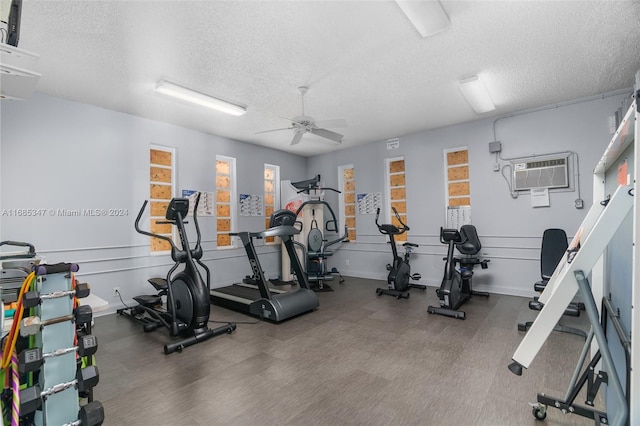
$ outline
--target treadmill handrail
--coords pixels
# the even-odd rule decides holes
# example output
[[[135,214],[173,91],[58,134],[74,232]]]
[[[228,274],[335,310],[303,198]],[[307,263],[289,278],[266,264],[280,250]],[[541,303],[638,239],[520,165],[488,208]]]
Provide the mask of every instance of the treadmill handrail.
[[[245,231],[234,233],[229,233],[233,236],[238,236],[242,234],[245,234],[252,238],[258,238],[290,236],[295,235],[301,233],[298,229],[293,226],[289,225],[283,225],[270,228],[263,231],[255,232],[251,232]]]
[[[299,234],[300,232],[298,229],[291,225],[283,225],[281,226],[273,227],[260,232],[256,233],[262,237],[289,236]]]

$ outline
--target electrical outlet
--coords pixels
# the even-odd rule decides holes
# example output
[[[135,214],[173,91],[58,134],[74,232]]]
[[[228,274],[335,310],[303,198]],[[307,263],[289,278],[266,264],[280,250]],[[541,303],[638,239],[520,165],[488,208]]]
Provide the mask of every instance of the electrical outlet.
[[[500,164],[498,163],[494,163],[493,166],[493,171],[496,172],[500,171]]]
[[[575,203],[575,208],[578,209],[582,209],[584,207],[582,199],[576,199],[574,203]]]
[[[350,265],[350,261],[351,260],[347,259],[344,261],[346,262],[346,266],[349,266]]]
[[[112,292],[112,296],[114,297],[118,297],[120,292],[120,287],[113,287]]]

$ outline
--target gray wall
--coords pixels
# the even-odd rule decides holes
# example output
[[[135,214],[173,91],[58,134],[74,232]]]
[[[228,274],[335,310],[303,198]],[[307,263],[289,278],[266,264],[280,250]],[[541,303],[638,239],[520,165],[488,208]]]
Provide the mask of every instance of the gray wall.
[[[491,259],[489,270],[477,272],[473,282],[478,290],[526,296],[533,295],[532,284],[539,275],[539,252],[541,232],[548,227],[563,227],[571,237],[591,203],[592,170],[610,138],[607,118],[619,108],[626,95],[612,94],[597,99],[506,117],[497,121],[495,138],[503,143],[503,158],[563,151],[576,151],[580,161],[580,183],[585,210],[574,209],[575,190],[550,193],[551,207],[532,209],[527,193],[513,200],[501,175],[493,170],[494,156],[488,152],[488,143],[493,140],[494,119],[488,119],[400,137],[400,149],[387,151],[385,140],[308,159],[121,113],[41,95],[22,102],[2,101],[0,209],[38,209],[117,208],[129,210],[125,217],[18,217],[0,216],[0,238],[31,242],[49,262],[72,261],[81,264],[80,278],[91,283],[94,293],[110,302],[118,302],[111,295],[112,287],[121,287],[125,300],[150,290],[146,278],[165,274],[171,260],[166,256],[149,256],[146,238],[135,233],[132,225],[142,201],[148,197],[148,151],[150,143],[177,148],[177,189],[213,190],[215,154],[237,157],[238,193],[261,194],[263,163],[281,165],[281,179],[299,180],[320,173],[326,185],[337,187],[337,166],[352,163],[356,169],[356,192],[384,192],[384,158],[402,155],[406,158],[410,240],[421,245],[412,260],[412,271],[421,273],[425,283],[438,286],[442,275],[445,248],[438,240],[439,227],[444,225],[444,149],[462,146],[469,147],[473,218],[483,244],[483,253]],[[342,244],[328,263],[346,275],[386,279],[385,265],[390,261],[390,249],[374,224],[372,214],[357,217],[358,242]],[[243,250],[215,250],[214,218],[201,218],[206,261],[213,271],[213,287],[235,282],[251,272]],[[263,267],[271,278],[279,273],[278,247],[261,247]],[[263,219],[240,217],[237,229],[263,229]],[[328,192],[327,199],[337,209],[337,196]]]
[[[356,193],[384,192],[384,159],[404,155],[406,164],[408,223],[411,228],[409,240],[420,245],[412,259],[412,272],[421,272],[425,284],[440,285],[446,247],[439,242],[439,228],[445,225],[444,150],[464,146],[469,148],[472,204],[472,222],[477,228],[483,247],[482,253],[491,260],[488,270],[478,270],[474,277],[474,286],[479,290],[515,295],[534,296],[533,283],[539,276],[539,255],[542,232],[549,227],[564,228],[571,239],[592,202],[592,172],[610,138],[608,119],[631,93],[630,89],[626,94],[612,93],[593,100],[580,100],[568,105],[546,108],[502,118],[495,123],[495,139],[502,142],[502,157],[509,158],[565,151],[575,151],[579,160],[579,169],[570,168],[572,189],[550,190],[550,207],[532,208],[528,192],[513,200],[501,173],[493,171],[494,155],[489,153],[488,144],[494,140],[494,119],[487,119],[400,137],[400,149],[387,150],[385,141],[335,152],[311,158],[308,164],[308,175],[320,173],[327,185],[337,185],[337,167],[346,164],[355,164]],[[374,224],[374,215],[357,215],[357,242],[344,244],[335,253],[328,266],[338,267],[343,274],[380,279],[387,279],[385,265],[391,261],[390,249]],[[574,200],[579,197],[575,188],[578,177],[585,208],[580,210],[574,207]]]
[[[113,311],[119,300],[112,297],[112,287],[120,287],[125,301],[138,294],[153,293],[146,279],[155,276],[164,276],[172,262],[169,256],[149,255],[148,238],[134,232],[133,223],[142,202],[149,197],[149,146],[153,144],[176,148],[177,196],[182,189],[215,190],[215,155],[219,154],[237,158],[238,193],[263,194],[263,163],[280,165],[282,179],[303,179],[306,175],[306,159],[301,157],[134,116],[42,95],[36,95],[27,101],[1,101],[1,186],[0,209],[44,209],[44,216],[30,217],[0,216],[0,239],[31,242],[49,263],[61,261],[80,263],[79,279],[90,283],[93,293],[113,304],[108,311]],[[212,287],[235,283],[251,271],[243,249],[215,250],[215,219],[205,217],[200,220],[204,238],[205,260],[212,271]],[[63,217],[49,214],[50,209],[86,209],[90,208],[127,209],[128,215],[120,217]],[[268,276],[278,276],[280,267],[279,247],[260,247],[259,251],[267,254],[260,260]],[[239,217],[238,230],[264,230],[264,219],[256,217]]]

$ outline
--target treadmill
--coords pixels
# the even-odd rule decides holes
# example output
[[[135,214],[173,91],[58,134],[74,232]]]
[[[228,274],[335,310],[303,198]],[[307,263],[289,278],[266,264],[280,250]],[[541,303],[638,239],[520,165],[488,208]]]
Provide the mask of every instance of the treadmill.
[[[255,285],[242,283],[210,290],[211,300],[215,305],[238,311],[274,322],[280,322],[290,318],[316,309],[320,305],[317,296],[310,288],[305,274],[295,249],[293,236],[301,231],[293,226],[295,222],[295,213],[284,209],[276,212],[272,215],[269,229],[259,232],[242,232],[230,234],[240,238],[246,251],[255,279]],[[299,288],[293,291],[286,291],[270,288],[262,270],[253,242],[253,238],[277,237],[281,238],[290,259],[293,270],[298,280]]]

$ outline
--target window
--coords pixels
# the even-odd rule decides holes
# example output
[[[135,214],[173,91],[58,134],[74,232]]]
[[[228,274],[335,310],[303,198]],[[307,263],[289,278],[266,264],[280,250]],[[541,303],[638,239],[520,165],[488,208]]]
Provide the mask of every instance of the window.
[[[172,224],[159,224],[158,221],[164,221],[167,208],[171,199],[174,195],[174,177],[175,173],[174,164],[175,151],[170,148],[155,146],[151,146],[150,153],[150,232],[170,237],[173,236]],[[170,242],[151,237],[150,248],[152,253],[166,252],[171,250]]]
[[[355,183],[355,170],[353,165],[346,165],[338,167],[339,188],[341,192],[339,202],[341,214],[340,227],[339,233],[342,234],[342,230],[346,224],[347,228],[348,240],[352,242],[356,240],[356,206]]]
[[[236,205],[235,158],[220,156],[216,156],[216,202],[217,248],[230,248],[234,246],[230,234],[235,229]]]
[[[447,206],[470,206],[470,190],[469,171],[468,150],[466,147],[445,151],[446,171],[447,195]]]
[[[462,225],[471,223],[470,180],[468,151],[467,147],[449,149],[444,151],[445,162],[446,224],[447,228],[453,228],[457,229]]]
[[[280,203],[279,196],[279,166],[266,164],[264,166],[264,193],[265,229],[269,228],[270,218],[276,209],[279,208]],[[276,244],[275,237],[267,237],[265,240],[265,244]]]
[[[389,203],[389,212],[391,216],[391,223],[399,227],[400,225],[391,208],[395,208],[400,216],[403,222],[407,223],[406,214],[407,216],[406,197],[405,162],[403,156],[386,160],[387,164],[386,170],[388,187],[387,199]],[[396,241],[407,241],[407,232],[394,237]]]

